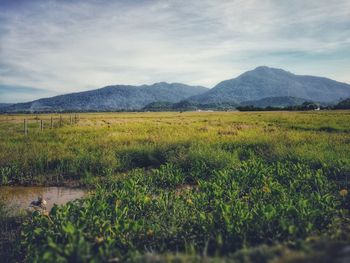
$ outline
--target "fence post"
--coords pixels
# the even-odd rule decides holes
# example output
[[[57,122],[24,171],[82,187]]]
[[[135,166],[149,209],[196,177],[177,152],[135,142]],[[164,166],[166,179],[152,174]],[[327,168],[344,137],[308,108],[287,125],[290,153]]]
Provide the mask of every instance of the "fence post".
[[[60,113],[60,117],[59,126],[62,127],[62,115]]]
[[[42,132],[44,127],[42,126],[44,125],[43,120],[40,120],[40,129]]]
[[[51,115],[51,129],[53,129],[53,117]]]

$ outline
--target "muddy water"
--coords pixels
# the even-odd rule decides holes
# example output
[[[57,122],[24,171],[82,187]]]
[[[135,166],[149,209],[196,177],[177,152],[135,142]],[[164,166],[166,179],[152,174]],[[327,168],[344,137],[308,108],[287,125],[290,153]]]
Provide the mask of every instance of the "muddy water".
[[[4,201],[8,206],[17,209],[26,209],[33,200],[37,200],[37,198],[40,194],[47,202],[46,206],[49,211],[52,208],[54,204],[60,205],[76,199],[84,197],[88,192],[82,189],[62,187],[33,187],[11,186],[0,186],[0,200]]]

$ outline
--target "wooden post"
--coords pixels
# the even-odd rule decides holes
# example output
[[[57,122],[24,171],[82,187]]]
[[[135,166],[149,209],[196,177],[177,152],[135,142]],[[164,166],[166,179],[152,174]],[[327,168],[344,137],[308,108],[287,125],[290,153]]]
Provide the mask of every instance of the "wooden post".
[[[51,115],[51,129],[53,129],[53,117]]]
[[[44,125],[43,120],[40,120],[40,130],[43,131],[44,127]]]
[[[70,125],[72,125],[72,115],[70,113]]]
[[[62,115],[60,115],[60,117],[59,126],[62,127]]]
[[[27,136],[28,134],[27,120],[25,118],[24,120],[24,135]]]

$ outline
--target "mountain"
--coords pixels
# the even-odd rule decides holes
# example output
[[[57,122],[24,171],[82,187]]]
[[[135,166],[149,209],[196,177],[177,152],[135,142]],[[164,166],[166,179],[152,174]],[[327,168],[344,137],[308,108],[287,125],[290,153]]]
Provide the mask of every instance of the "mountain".
[[[9,106],[13,104],[9,103],[0,103],[0,108],[8,107]]]
[[[13,112],[54,111],[104,111],[127,110],[137,110],[141,109],[149,103],[157,101],[168,101],[174,103],[185,99],[191,96],[201,94],[209,89],[199,86],[190,86],[185,84],[160,82],[152,85],[133,86],[127,85],[121,85],[109,86],[99,89],[88,91],[68,94],[36,100],[31,102],[14,104],[1,109],[2,111]]]
[[[236,78],[223,81],[218,84],[213,88],[205,93],[191,97],[189,100],[203,104],[228,102],[239,103],[247,101],[254,101],[270,97],[296,97],[312,101],[327,102],[331,103],[337,101],[341,98],[345,98],[350,96],[350,85],[325,78],[312,76],[296,75],[281,69],[271,68],[265,66],[261,66],[251,71],[246,72]]]
[[[300,105],[308,100],[300,98],[284,96],[282,97],[269,97],[258,100],[252,101],[245,101],[240,103],[240,106],[252,106],[262,108],[269,107],[267,106],[274,107],[281,107],[279,108],[286,107]]]

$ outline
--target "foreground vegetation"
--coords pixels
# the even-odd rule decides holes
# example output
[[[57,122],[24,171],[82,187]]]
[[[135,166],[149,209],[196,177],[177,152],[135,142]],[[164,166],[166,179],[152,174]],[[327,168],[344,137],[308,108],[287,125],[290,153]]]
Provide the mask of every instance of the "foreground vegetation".
[[[345,111],[322,112],[190,113],[163,113],[81,114],[75,124],[70,124],[69,115],[63,116],[63,125],[59,127],[59,116],[54,116],[53,128],[48,127],[41,131],[38,127],[39,119],[50,120],[50,115],[29,116],[25,115],[1,115],[0,127],[0,184],[74,184],[94,188],[94,194],[63,206],[54,208],[49,215],[34,214],[21,225],[21,244],[17,249],[19,260],[45,262],[49,261],[68,262],[105,261],[175,261],[201,261],[264,262],[278,258],[304,260],[341,256],[349,241],[348,228],[350,156],[350,111]],[[27,137],[23,132],[23,118],[28,118],[29,130]]]

